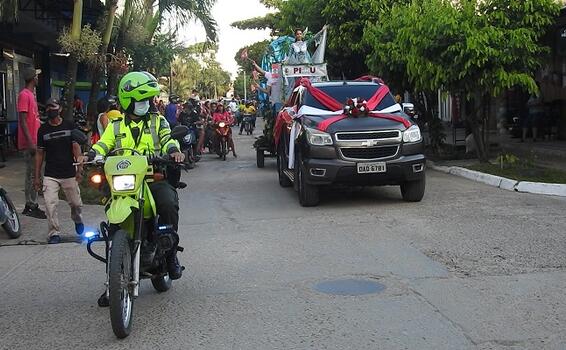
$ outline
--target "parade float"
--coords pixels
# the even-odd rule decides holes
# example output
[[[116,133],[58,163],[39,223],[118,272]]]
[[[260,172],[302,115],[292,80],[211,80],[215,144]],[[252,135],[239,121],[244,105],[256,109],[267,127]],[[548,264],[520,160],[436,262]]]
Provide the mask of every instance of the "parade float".
[[[322,30],[315,34],[310,33],[306,28],[304,35],[286,36],[279,37],[270,43],[267,52],[262,58],[261,67],[264,71],[271,73],[272,77],[280,80],[279,88],[284,101],[288,104],[293,91],[300,79],[306,79],[312,82],[328,81],[327,67],[325,56],[327,33],[326,25]],[[273,132],[279,110],[268,108],[271,112],[264,114],[265,126],[262,134],[253,145],[256,149],[257,167],[263,168],[265,157],[276,157],[276,149],[273,136]],[[268,96],[260,92],[259,98],[262,103],[269,105]],[[263,88],[267,87],[266,82],[262,82]]]

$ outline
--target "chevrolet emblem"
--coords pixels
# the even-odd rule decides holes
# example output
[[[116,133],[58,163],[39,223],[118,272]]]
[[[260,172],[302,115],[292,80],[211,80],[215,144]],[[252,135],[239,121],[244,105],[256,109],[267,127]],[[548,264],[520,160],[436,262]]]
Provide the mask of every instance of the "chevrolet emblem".
[[[378,140],[366,140],[361,143],[361,146],[368,147],[370,147],[378,145]]]

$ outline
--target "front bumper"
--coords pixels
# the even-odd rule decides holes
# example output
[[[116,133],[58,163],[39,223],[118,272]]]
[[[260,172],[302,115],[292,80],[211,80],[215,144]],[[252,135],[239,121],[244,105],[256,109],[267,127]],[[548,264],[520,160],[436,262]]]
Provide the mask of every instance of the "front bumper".
[[[363,174],[357,174],[357,162],[338,159],[320,159],[314,158],[306,159],[304,163],[307,176],[307,183],[315,185],[346,184],[370,186],[393,185],[399,185],[408,181],[416,181],[424,178],[425,174],[426,157],[422,154],[416,154],[402,156],[396,159],[385,161],[387,169],[385,173]]]

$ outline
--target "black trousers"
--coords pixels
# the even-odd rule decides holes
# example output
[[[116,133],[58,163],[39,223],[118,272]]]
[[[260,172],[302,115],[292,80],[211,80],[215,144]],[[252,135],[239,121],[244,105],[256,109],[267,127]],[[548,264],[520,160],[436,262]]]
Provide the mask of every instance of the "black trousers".
[[[150,190],[154,198],[157,210],[157,214],[159,215],[159,225],[172,225],[175,231],[178,232],[179,212],[179,203],[177,191],[166,181],[160,181],[149,184]]]

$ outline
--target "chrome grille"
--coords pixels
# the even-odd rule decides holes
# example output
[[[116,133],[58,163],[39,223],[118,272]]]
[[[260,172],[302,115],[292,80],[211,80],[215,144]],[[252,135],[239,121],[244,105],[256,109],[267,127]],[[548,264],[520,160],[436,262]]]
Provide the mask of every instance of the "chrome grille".
[[[374,160],[390,158],[396,156],[399,150],[399,145],[391,145],[390,146],[364,147],[340,148],[340,151],[345,159],[360,160]]]
[[[387,130],[383,131],[379,131],[357,132],[350,132],[336,133],[336,140],[339,141],[369,140],[399,139],[401,136],[401,132],[398,130]]]

